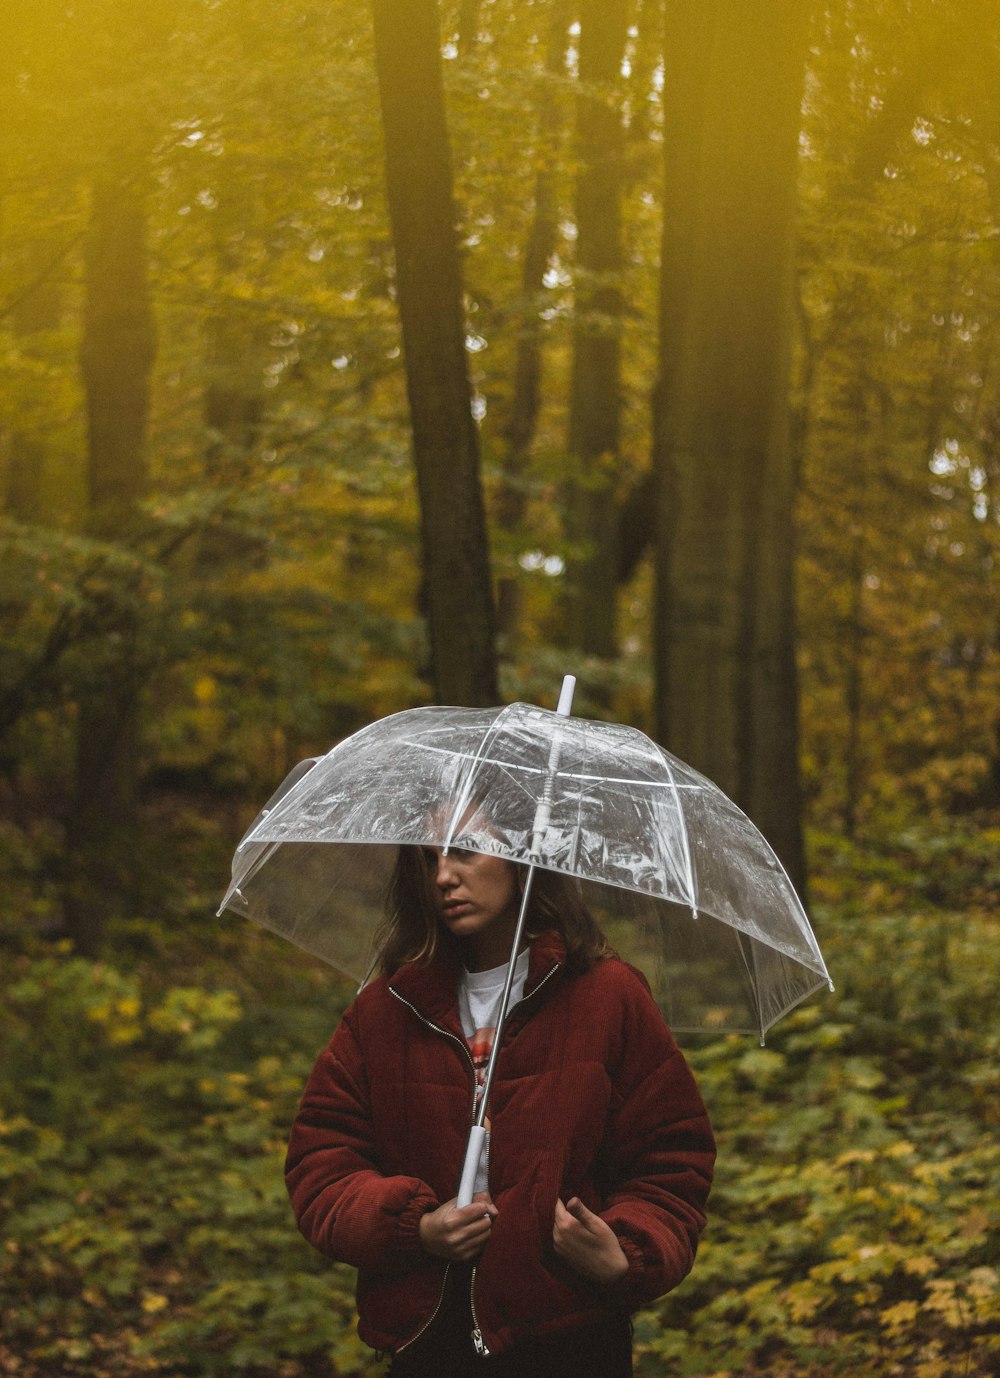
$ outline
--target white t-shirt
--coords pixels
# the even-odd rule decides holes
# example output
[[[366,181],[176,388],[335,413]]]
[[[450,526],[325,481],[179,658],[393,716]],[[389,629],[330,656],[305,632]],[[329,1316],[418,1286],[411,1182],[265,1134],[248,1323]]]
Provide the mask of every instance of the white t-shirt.
[[[508,967],[507,963],[487,971],[469,972],[464,969],[459,979],[458,1006],[462,1028],[472,1056],[478,1088],[482,1088],[493,1042]],[[528,970],[530,952],[526,949],[516,959],[509,1009],[518,1003],[523,996]],[[476,1192],[488,1190],[488,1136],[474,1186]]]

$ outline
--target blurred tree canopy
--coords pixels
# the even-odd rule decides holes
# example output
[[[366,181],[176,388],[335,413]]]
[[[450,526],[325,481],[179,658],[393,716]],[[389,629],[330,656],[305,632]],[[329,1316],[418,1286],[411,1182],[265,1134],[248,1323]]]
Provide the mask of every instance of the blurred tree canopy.
[[[0,386],[4,398],[2,759],[16,784],[86,836],[87,789],[127,818],[139,789],[159,779],[253,788],[378,714],[440,692],[440,646],[483,665],[495,654],[503,694],[549,701],[566,664],[580,671],[584,710],[638,721],[722,781],[770,831],[768,800],[790,786],[775,814],[796,817],[799,760],[808,818],[853,828],[887,807],[904,814],[995,803],[999,792],[997,614],[993,592],[998,513],[996,362],[1000,131],[990,99],[999,58],[986,0],[819,4],[771,47],[785,55],[785,126],[798,127],[798,167],[761,127],[775,105],[773,63],[753,65],[753,5],[732,0],[711,19],[654,1],[602,8],[538,0],[439,9],[441,48],[423,83],[402,91],[400,165],[424,146],[435,80],[442,77],[466,359],[470,498],[419,421],[448,391],[437,364],[407,394],[401,288],[387,203],[374,34],[365,11],[304,1],[276,12],[254,0],[14,5],[5,49]],[[433,13],[415,0],[395,7],[393,37]],[[421,452],[437,458],[440,477],[418,486]],[[432,308],[443,298],[443,273],[428,260]],[[700,53],[727,49],[726,64],[695,67]],[[475,495],[484,503],[490,535],[476,534]],[[500,630],[495,652],[487,624],[498,593]],[[414,337],[411,372],[431,347]]]

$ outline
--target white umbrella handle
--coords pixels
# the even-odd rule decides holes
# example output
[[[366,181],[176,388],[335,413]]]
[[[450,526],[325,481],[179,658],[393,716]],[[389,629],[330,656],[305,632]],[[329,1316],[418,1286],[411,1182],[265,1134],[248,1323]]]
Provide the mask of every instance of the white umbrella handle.
[[[479,1168],[485,1143],[489,1133],[483,1125],[475,1125],[470,1129],[457,1197],[458,1208],[471,1204],[474,1195],[476,1178]]]

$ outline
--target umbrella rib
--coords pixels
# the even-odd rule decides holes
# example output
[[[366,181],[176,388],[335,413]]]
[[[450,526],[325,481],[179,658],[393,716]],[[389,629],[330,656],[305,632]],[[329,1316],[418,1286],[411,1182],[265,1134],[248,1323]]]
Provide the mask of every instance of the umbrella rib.
[[[749,943],[752,962],[752,973],[744,951],[744,961],[747,965],[751,981],[751,990],[756,1011],[760,1043],[764,1047],[765,1038],[764,1017],[760,997],[760,979],[758,971],[756,944],[754,940],[747,935],[740,934],[740,946],[742,951],[745,943]]]
[[[498,713],[481,739],[480,744],[472,760],[472,765],[467,774],[466,781],[448,824],[443,846],[443,851],[447,854],[457,827],[467,808],[472,795],[472,790],[477,771],[477,766],[483,758],[487,745],[497,734],[500,725],[516,705],[508,705]],[[469,758],[467,753],[461,753],[461,757]],[[429,750],[440,750],[431,746]]]
[[[796,890],[792,884],[785,867],[780,858],[772,851],[772,855],[780,873],[785,881],[804,922],[799,928],[804,934],[812,955],[818,960],[822,975],[830,991],[834,991],[834,985],[830,976],[807,915]],[[799,960],[801,965],[807,965],[801,959],[792,959]],[[810,968],[815,972],[816,968]]]
[[[667,771],[668,782],[673,789],[680,826],[680,833],[683,858],[689,886],[690,903],[693,919],[698,920],[698,897],[691,854],[686,820],[681,805],[677,787],[674,780],[673,771],[667,758],[661,753],[662,762]]]
[[[785,1002],[779,1010],[771,1018],[763,1029],[762,1041],[765,1034],[786,1014],[825,985],[832,990],[832,982],[828,978],[819,980],[802,992],[796,995],[794,999]]]

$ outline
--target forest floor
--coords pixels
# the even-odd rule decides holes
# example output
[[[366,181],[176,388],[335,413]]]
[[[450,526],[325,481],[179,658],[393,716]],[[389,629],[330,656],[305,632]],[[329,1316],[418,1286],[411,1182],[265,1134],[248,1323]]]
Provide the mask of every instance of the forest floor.
[[[155,903],[109,926],[99,959],[82,959],[52,935],[59,836],[48,826],[0,822],[0,944],[4,1031],[0,1051],[0,1372],[31,1378],[199,1378],[236,1373],[251,1378],[370,1378],[381,1369],[354,1334],[353,1274],[313,1256],[292,1224],[281,1176],[285,1137],[305,1076],[352,992],[334,973],[238,918],[213,916],[228,873],[233,819],[160,800],[158,825],[142,855]],[[1000,1361],[998,1243],[1000,1038],[995,1009],[1000,976],[996,897],[1000,890],[1000,818],[993,815],[929,825],[858,843],[823,834],[811,838],[811,912],[837,991],[815,996],[776,1026],[765,1047],[738,1035],[686,1045],[716,1127],[721,1150],[708,1227],[694,1271],[676,1292],[635,1318],[637,1373],[694,1378],[830,1378],[838,1373],[878,1378],[986,1378]]]

